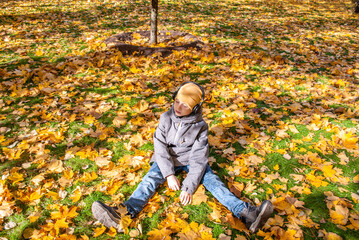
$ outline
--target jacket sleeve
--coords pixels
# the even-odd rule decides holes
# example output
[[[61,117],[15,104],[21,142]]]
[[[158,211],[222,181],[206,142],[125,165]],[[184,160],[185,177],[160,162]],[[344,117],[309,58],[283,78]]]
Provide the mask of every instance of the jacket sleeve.
[[[196,190],[198,186],[201,181],[208,163],[209,148],[208,139],[208,125],[206,124],[201,130],[198,137],[194,143],[192,149],[191,153],[189,157],[189,171],[186,177],[183,182],[181,190],[193,194]]]
[[[174,164],[169,153],[169,152],[166,140],[166,133],[168,130],[165,125],[165,117],[162,115],[160,119],[159,123],[155,131],[153,139],[154,143],[154,159],[158,165],[162,174],[164,178],[175,173],[174,170]]]

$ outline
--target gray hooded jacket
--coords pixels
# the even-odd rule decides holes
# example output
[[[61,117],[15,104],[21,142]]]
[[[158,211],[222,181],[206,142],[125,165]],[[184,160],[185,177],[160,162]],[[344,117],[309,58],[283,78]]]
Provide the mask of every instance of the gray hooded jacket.
[[[204,174],[208,161],[209,150],[208,137],[208,124],[203,120],[201,111],[196,114],[190,114],[189,116],[181,117],[176,117],[173,107],[170,110],[162,114],[160,118],[159,124],[154,134],[154,153],[150,162],[156,161],[164,178],[175,173],[174,170],[174,166],[184,166],[189,165],[189,171],[182,184],[181,190],[193,194],[197,188]]]

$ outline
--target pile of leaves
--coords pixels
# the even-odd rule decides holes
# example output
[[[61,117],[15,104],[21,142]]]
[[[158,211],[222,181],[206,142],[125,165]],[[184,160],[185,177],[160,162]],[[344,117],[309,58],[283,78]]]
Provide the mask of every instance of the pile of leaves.
[[[125,56],[104,44],[105,39],[115,34],[149,30],[149,4],[145,1],[56,1],[40,0],[36,1],[10,1],[2,3],[0,10],[0,169],[0,239],[243,239],[357,239],[359,227],[359,160],[358,127],[359,37],[357,16],[353,15],[351,1],[261,1],[253,0],[161,1],[159,30],[187,32],[201,39],[205,46],[198,50],[175,51],[165,58],[160,53],[150,56]],[[209,161],[213,169],[237,197],[256,205],[267,198],[273,202],[275,211],[263,229],[253,234],[201,186],[194,196],[192,206],[181,206],[178,192],[173,192],[164,184],[136,219],[124,217],[120,224],[126,233],[120,234],[114,229],[107,229],[92,217],[91,205],[96,199],[111,204],[126,201],[149,168],[149,161],[153,153],[152,137],[160,115],[172,106],[171,94],[183,81],[197,81],[206,91],[203,114],[210,127],[209,140],[211,148]]]

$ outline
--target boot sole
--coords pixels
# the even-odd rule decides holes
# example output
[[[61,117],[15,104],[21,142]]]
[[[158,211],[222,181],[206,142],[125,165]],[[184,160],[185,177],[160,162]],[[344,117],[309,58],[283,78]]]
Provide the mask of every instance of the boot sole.
[[[108,228],[114,227],[114,228],[118,230],[119,233],[123,233],[124,232],[123,230],[119,228],[119,224],[118,223],[120,219],[112,219],[114,218],[112,214],[109,211],[109,210],[104,207],[99,201],[95,201],[92,205],[92,212],[94,217],[105,226]]]
[[[249,229],[251,231],[254,233],[258,231],[258,229],[262,227],[266,222],[273,212],[273,204],[269,201],[267,201],[263,207],[261,211],[256,219],[252,224]]]

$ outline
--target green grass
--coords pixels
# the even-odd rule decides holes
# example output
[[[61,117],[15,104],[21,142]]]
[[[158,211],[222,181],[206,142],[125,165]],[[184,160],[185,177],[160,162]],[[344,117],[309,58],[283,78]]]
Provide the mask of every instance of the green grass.
[[[288,195],[304,202],[304,207],[313,211],[309,218],[319,225],[319,229],[299,226],[303,232],[303,239],[318,239],[320,229],[334,233],[345,239],[357,239],[357,231],[334,224],[329,213],[325,193],[330,192],[353,205],[349,212],[354,215],[359,206],[351,195],[359,190],[358,184],[353,182],[359,168],[357,149],[344,146],[340,137],[350,132],[358,140],[358,109],[356,105],[358,82],[356,63],[358,18],[349,10],[351,2],[287,1],[282,2],[266,1],[160,1],[159,30],[188,32],[195,35],[206,43],[202,51],[190,50],[173,54],[166,58],[152,57],[124,56],[101,45],[107,37],[124,32],[148,30],[148,3],[144,1],[104,1],[78,1],[72,4],[51,2],[7,1],[0,10],[0,31],[3,37],[0,53],[0,145],[1,201],[15,201],[14,214],[0,220],[0,237],[19,240],[26,229],[37,229],[48,235],[42,226],[51,220],[51,214],[60,206],[77,207],[78,214],[69,225],[78,239],[83,234],[94,240],[110,239],[106,233],[93,238],[95,226],[90,204],[98,200],[110,203],[115,196],[125,201],[138,186],[125,177],[130,174],[140,179],[146,174],[147,162],[153,154],[154,146],[151,139],[141,146],[134,146],[128,151],[131,136],[156,127],[161,113],[167,110],[171,103],[171,94],[181,82],[193,80],[205,87],[207,97],[204,103],[204,116],[210,127],[209,134],[221,140],[221,147],[211,146],[209,156],[215,158],[212,168],[227,186],[229,180],[256,185],[254,190],[243,190],[242,197],[251,202],[277,198]],[[195,222],[211,228],[213,239],[219,239],[221,234],[230,235],[231,240],[243,236],[249,239],[267,239],[254,234],[249,236],[233,228],[225,220],[215,224],[208,216],[212,211],[208,202],[196,206],[184,206],[178,214],[188,214],[187,223]],[[173,197],[168,197],[159,209],[145,217],[142,222],[143,234],[135,239],[148,239],[148,233],[158,227],[175,198],[179,196],[179,192]],[[342,172],[339,177],[348,178],[350,182],[335,182],[326,177],[327,186],[314,187],[305,176],[315,170],[316,177],[323,177],[322,164],[331,164]],[[117,167],[125,171],[118,176],[123,183],[113,197],[97,187],[110,179],[100,173]],[[88,147],[97,152],[108,150],[110,166],[98,167],[91,157],[80,158],[75,152]],[[61,160],[65,169],[75,172],[71,186],[60,186],[58,182],[64,174],[48,171],[48,164],[54,160]],[[280,215],[286,220],[282,226],[275,226],[265,231],[278,240],[290,227],[290,219],[298,216]],[[19,200],[19,193],[32,191],[37,188],[43,188],[40,200],[27,202]],[[144,163],[135,169],[122,159],[125,155],[145,157]],[[70,197],[77,186],[89,190],[75,204]],[[119,127],[113,126],[113,119],[121,112],[127,113],[127,123]],[[236,174],[229,169],[240,166],[250,168],[251,177]],[[252,154],[264,159],[262,163],[239,165]],[[79,181],[80,176],[95,171],[99,177],[91,182]],[[65,191],[68,196],[57,200],[47,196],[48,191],[58,192]],[[147,101],[150,107],[144,112],[137,112],[135,105],[142,100]],[[25,178],[17,183],[13,183],[10,176],[15,170]],[[21,147],[23,152],[19,159],[14,159],[5,151],[18,151]],[[300,193],[290,189],[305,186],[312,190],[311,194]],[[36,210],[43,214],[37,221],[30,223],[29,217]],[[94,134],[100,126],[109,133],[102,139]],[[31,179],[40,174],[44,174],[45,179],[35,186]],[[86,124],[84,116],[97,116],[93,124]],[[345,166],[338,155],[344,151],[349,160]],[[112,239],[132,239],[128,234],[118,234]],[[243,111],[244,118],[230,115],[237,110]],[[166,186],[160,186],[158,195],[166,195]],[[292,174],[303,175],[304,181],[294,180]],[[279,137],[277,130],[286,129],[287,136]],[[224,129],[222,134],[212,130],[217,125]],[[156,99],[165,96],[165,103],[157,104]],[[312,153],[316,153],[322,163],[316,163]],[[206,191],[209,203],[215,201],[210,193]],[[237,63],[243,63],[243,69],[234,70]],[[233,118],[233,123],[224,124],[223,119]],[[4,229],[11,222],[17,223],[14,228]],[[64,138],[56,139],[52,134],[57,132]],[[72,148],[74,156],[69,158],[66,154]],[[51,129],[49,135],[37,133]],[[230,147],[234,148],[233,153],[224,153]],[[171,239],[179,238],[176,233],[171,235]],[[312,141],[302,140],[311,135]],[[132,73],[133,69],[139,69],[140,73]],[[103,111],[103,105],[112,107]],[[41,155],[44,149],[47,155]]]

